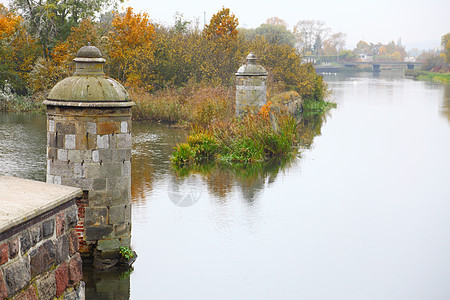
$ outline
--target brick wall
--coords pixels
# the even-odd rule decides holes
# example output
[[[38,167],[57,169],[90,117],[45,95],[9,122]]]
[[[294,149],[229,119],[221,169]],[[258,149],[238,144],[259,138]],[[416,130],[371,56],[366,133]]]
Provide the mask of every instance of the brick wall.
[[[56,297],[63,299],[84,299],[84,284],[82,280],[82,263],[79,251],[79,243],[75,228],[78,217],[78,209],[75,203],[82,198],[77,197],[59,206],[14,226],[0,233],[0,299],[8,299],[14,297],[14,299],[52,299]]]

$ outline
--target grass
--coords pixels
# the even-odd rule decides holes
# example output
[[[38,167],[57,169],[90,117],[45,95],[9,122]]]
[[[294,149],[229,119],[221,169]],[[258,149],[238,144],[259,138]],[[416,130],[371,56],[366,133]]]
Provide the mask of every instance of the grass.
[[[42,104],[43,100],[39,95],[35,97],[26,96],[22,96],[6,92],[0,90],[0,111],[13,112],[20,112],[45,113],[46,109],[45,105]]]
[[[255,115],[249,114],[240,119],[234,119],[223,121],[212,122],[207,128],[198,126],[193,127],[186,143],[177,145],[172,155],[171,160],[174,165],[179,167],[205,163],[213,163],[225,166],[230,166],[254,164],[258,164],[266,162],[276,158],[291,156],[298,152],[299,136],[297,122],[293,117],[282,113],[271,112],[263,107],[262,113]]]
[[[448,84],[449,82],[450,84],[450,74],[449,72],[445,73],[439,73],[426,71],[414,70],[405,70],[405,75],[408,76],[412,77],[417,80],[429,80]]]
[[[332,108],[336,108],[336,103],[330,102],[323,100],[318,101],[314,100],[306,99],[303,103],[303,112],[306,113],[322,113],[327,111]]]
[[[205,126],[214,121],[227,119],[234,115],[234,95],[231,89],[223,87],[216,87],[206,86],[199,84],[188,84],[187,86],[179,88],[173,87],[158,91],[152,94],[135,89],[130,91],[130,96],[136,104],[133,110],[133,117],[137,120],[148,120],[185,126],[192,124],[197,124],[201,126]]]

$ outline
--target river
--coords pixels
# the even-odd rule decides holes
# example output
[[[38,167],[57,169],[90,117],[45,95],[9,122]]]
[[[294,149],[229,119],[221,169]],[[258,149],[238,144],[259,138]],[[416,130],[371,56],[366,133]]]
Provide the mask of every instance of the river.
[[[95,272],[85,267],[86,299],[450,299],[450,122],[450,86],[404,78],[401,72],[383,72],[325,75],[337,106],[325,115],[304,125],[306,143],[299,157],[286,164],[271,166],[261,170],[231,170],[213,169],[208,172],[185,175],[177,173],[170,168],[169,155],[174,145],[185,140],[186,132],[161,125],[133,123],[132,182],[133,214],[132,247],[139,255],[132,272],[112,273]],[[12,175],[45,181],[45,116],[0,114],[0,175]]]

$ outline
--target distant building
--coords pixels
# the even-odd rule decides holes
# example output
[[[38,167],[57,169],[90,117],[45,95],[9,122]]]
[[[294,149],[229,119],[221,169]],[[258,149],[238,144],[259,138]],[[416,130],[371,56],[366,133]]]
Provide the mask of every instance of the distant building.
[[[360,61],[367,62],[373,61],[373,57],[363,53],[359,54],[358,53],[358,58]]]
[[[304,62],[302,63],[310,63],[315,64],[317,63],[317,59],[314,57],[307,57],[305,56],[302,61]]]

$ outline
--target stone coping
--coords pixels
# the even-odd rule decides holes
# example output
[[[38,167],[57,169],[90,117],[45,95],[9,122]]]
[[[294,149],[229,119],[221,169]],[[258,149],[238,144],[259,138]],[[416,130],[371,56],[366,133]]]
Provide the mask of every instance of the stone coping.
[[[82,190],[78,188],[53,184],[8,176],[0,176],[0,233],[40,215],[82,195]]]
[[[131,101],[113,102],[90,102],[84,101],[86,102],[62,101],[48,100],[44,100],[43,103],[44,105],[59,106],[77,107],[86,108],[105,108],[126,107],[131,107],[135,105],[135,103]]]

